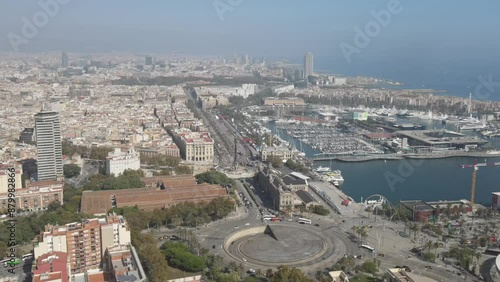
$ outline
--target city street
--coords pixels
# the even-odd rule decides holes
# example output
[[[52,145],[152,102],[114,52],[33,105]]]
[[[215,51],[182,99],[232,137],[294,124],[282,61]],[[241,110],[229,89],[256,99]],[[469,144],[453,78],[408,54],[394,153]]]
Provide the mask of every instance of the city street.
[[[31,260],[27,260],[26,262],[21,261],[21,264],[18,265],[13,268],[9,266],[5,267],[4,264],[0,265],[0,278],[11,278],[15,279],[17,278],[19,282],[30,282],[32,281],[31,272],[32,262]],[[11,273],[7,270],[11,270],[12,268],[14,272],[14,274]]]

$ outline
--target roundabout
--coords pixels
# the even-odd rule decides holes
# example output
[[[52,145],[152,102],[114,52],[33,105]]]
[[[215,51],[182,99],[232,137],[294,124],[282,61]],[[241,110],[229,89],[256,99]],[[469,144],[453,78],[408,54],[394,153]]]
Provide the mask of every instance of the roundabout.
[[[226,253],[235,260],[262,267],[276,267],[282,265],[286,265],[294,267],[312,267],[315,265],[345,254],[347,250],[345,245],[340,240],[336,240],[331,236],[327,236],[320,230],[309,225],[289,224],[277,223],[279,224],[268,224],[239,230],[232,233],[224,240],[223,248]]]

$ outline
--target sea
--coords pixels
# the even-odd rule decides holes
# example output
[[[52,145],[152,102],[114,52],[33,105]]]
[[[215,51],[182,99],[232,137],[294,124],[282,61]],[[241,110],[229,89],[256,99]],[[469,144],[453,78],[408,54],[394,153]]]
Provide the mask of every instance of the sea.
[[[500,64],[486,59],[476,60],[457,60],[453,63],[436,60],[427,60],[424,58],[399,60],[371,61],[354,61],[348,64],[344,58],[319,57],[315,58],[314,67],[316,73],[323,73],[336,74],[340,76],[367,76],[392,80],[404,84],[397,87],[404,89],[431,89],[443,91],[434,95],[445,95],[468,98],[471,93],[474,100],[500,101]],[[387,88],[394,87],[386,85]],[[489,86],[485,85],[485,80]]]
[[[402,200],[420,200],[429,201],[471,199],[472,169],[463,169],[459,165],[486,162],[500,162],[500,158],[492,158],[484,159],[457,157],[458,158],[430,159],[414,161],[402,160],[377,160],[362,162],[323,161],[315,162],[315,166],[327,166],[333,169],[340,169],[345,180],[341,189],[356,201],[361,201],[373,195],[383,195],[392,203],[396,203]],[[500,192],[500,167],[480,167],[477,174],[475,202],[490,207],[492,200],[492,192]],[[274,122],[269,122],[268,127],[273,133],[288,142],[293,142],[296,148],[306,153],[306,156],[311,158],[316,154],[320,152],[292,137],[277,128]],[[428,127],[433,126],[441,126],[440,122],[425,120],[419,120]],[[500,148],[500,139],[491,140],[495,148]],[[451,125],[447,124],[447,129],[453,129]]]

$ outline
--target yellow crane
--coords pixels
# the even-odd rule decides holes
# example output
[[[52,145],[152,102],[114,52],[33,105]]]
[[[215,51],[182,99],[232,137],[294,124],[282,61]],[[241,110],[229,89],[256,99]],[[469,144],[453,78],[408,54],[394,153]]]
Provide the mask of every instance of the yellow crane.
[[[500,162],[490,163],[479,163],[475,162],[472,166],[467,164],[463,165],[460,165],[461,168],[473,168],[472,180],[471,193],[471,197],[470,204],[473,211],[474,211],[475,195],[476,184],[477,172],[479,169],[479,167],[490,166],[500,166]]]

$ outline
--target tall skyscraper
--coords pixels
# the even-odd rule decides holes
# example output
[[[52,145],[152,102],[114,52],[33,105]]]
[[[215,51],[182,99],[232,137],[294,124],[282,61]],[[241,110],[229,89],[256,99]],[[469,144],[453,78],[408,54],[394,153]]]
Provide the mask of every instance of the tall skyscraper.
[[[68,67],[68,56],[66,52],[63,52],[62,55],[62,67]]]
[[[308,80],[307,79],[308,77],[313,75],[313,61],[314,63],[313,54],[309,52],[305,54],[304,61],[304,79]]]
[[[62,177],[63,173],[62,156],[62,150],[61,133],[59,115],[57,112],[46,111],[42,108],[41,112],[35,114],[35,128],[37,148],[38,181],[45,180],[56,180]]]
[[[153,58],[150,56],[146,56],[145,59],[145,64],[148,65],[153,65]]]

